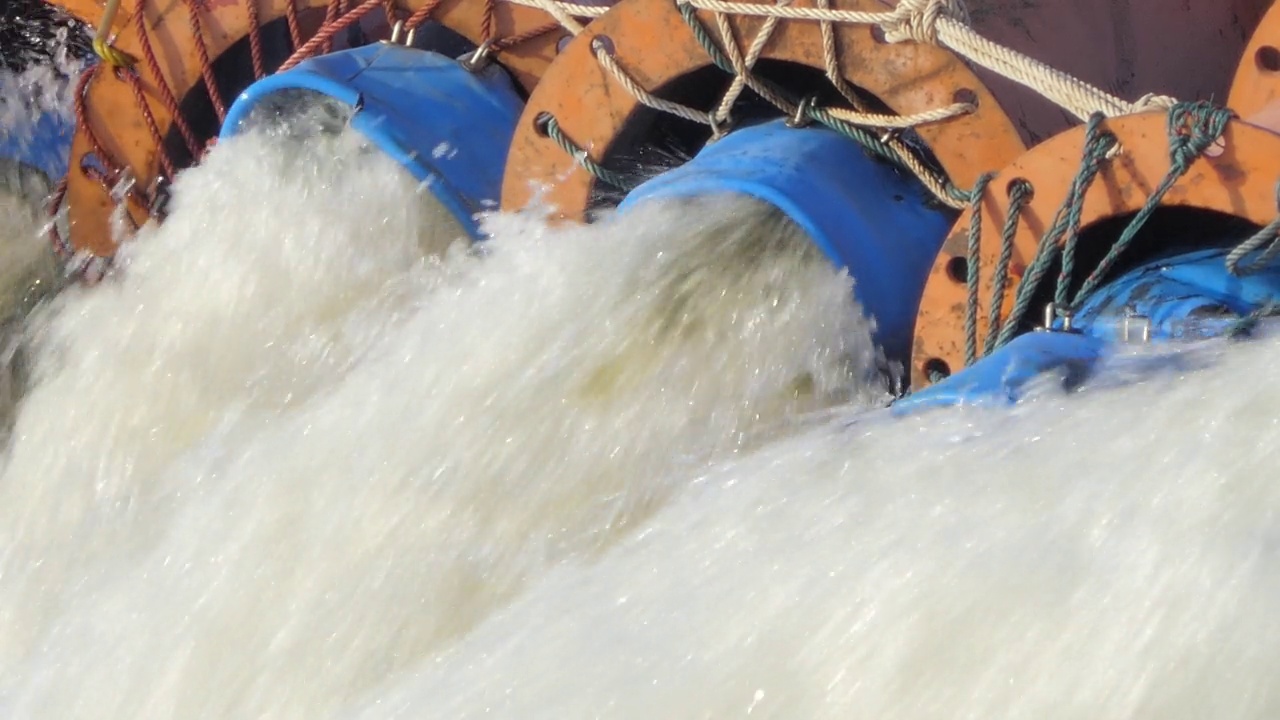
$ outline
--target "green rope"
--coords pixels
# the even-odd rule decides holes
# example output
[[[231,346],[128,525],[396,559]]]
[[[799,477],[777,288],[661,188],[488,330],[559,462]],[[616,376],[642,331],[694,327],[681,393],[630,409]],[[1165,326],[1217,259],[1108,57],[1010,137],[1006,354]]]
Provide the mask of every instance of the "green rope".
[[[1225,260],[1227,270],[1234,275],[1241,276],[1255,273],[1263,269],[1280,254],[1280,213],[1276,218],[1254,235],[1231,250]],[[1264,247],[1267,247],[1257,258],[1244,263],[1245,256]],[[1280,209],[1280,183],[1276,183],[1277,208]]]
[[[805,116],[827,127],[838,132],[859,144],[874,156],[890,162],[900,167],[904,166],[901,157],[893,148],[882,142],[872,133],[861,127],[849,124],[839,120],[830,115],[825,109],[809,104],[804,108]]]
[[[971,193],[969,210],[970,218],[966,259],[967,303],[965,319],[965,365],[971,365],[977,358],[977,313],[978,305],[981,232],[982,222],[981,201],[987,187],[995,174],[987,173],[978,178]]]
[[[1003,296],[1008,280],[1008,272],[1014,250],[1016,231],[1023,211],[1032,198],[1035,190],[1029,181],[1019,178],[1012,181],[1009,187],[1010,204],[1006,214],[1001,234],[1001,250],[993,276],[992,300],[990,305],[988,317],[988,331],[983,352],[985,356],[994,350],[997,337],[1001,327],[1000,311],[1003,303]]]
[[[1096,112],[1088,121],[1080,166],[1066,197],[1055,215],[1054,221],[1041,239],[1035,256],[1018,285],[1013,309],[1000,331],[994,348],[1001,347],[1013,339],[1041,282],[1056,259],[1060,248],[1058,241],[1071,227],[1078,228],[1085,194],[1096,178],[1108,154],[1117,142],[1115,136],[1101,129],[1103,116]]]
[[[547,135],[554,141],[580,165],[595,177],[602,181],[619,189],[625,191],[632,189],[632,184],[621,174],[604,167],[592,159],[587,152],[572,141],[564,134],[555,117],[551,115],[546,115],[543,125]]]
[[[1239,340],[1251,336],[1259,321],[1265,318],[1280,315],[1280,306],[1273,301],[1239,318],[1227,331],[1227,338],[1233,340]]]
[[[1092,271],[1075,296],[1075,304],[1095,291],[1159,206],[1165,195],[1198,158],[1220,138],[1228,123],[1235,116],[1232,111],[1201,101],[1177,104],[1169,110],[1168,123],[1170,167],[1165,176],[1096,268]]]

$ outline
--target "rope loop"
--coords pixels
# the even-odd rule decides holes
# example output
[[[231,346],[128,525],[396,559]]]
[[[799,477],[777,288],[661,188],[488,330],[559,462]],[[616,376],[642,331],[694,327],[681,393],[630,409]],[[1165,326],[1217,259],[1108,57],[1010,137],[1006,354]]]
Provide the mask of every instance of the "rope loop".
[[[1262,270],[1280,254],[1280,181],[1276,186],[1277,217],[1251,237],[1231,250],[1224,261],[1227,269],[1232,275],[1243,276],[1256,273]],[[1244,257],[1262,248],[1262,254],[1246,262]]]

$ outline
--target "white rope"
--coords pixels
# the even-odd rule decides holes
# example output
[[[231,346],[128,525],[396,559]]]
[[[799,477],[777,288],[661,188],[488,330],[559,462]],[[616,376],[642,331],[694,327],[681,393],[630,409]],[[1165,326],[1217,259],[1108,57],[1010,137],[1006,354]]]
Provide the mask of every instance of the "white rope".
[[[908,115],[892,115],[861,112],[831,107],[825,108],[826,112],[833,117],[853,125],[886,129],[905,129],[940,122],[976,111],[976,106],[968,103],[956,103],[944,107]]]
[[[647,106],[691,121],[708,125],[714,129],[718,127],[718,123],[712,114],[657,97],[641,86],[631,77],[603,47],[593,47],[597,61],[617,79],[620,84],[640,102]]]
[[[574,18],[565,3],[561,3],[554,0],[506,0],[515,4],[538,8],[549,14],[575,37],[586,28]],[[591,6],[576,6],[570,6],[586,8]]]
[[[570,27],[562,21],[560,15],[572,18],[594,18],[602,16],[609,10],[611,6],[602,6],[564,2],[547,2],[543,0],[502,0],[510,4],[541,9],[551,15],[568,29]],[[554,12],[551,7],[555,8]]]
[[[747,86],[750,73],[779,22],[779,18],[767,18],[757,34],[745,57],[741,58],[734,35],[725,15],[717,13],[716,19],[726,53],[735,69],[735,73],[731,84],[712,116],[721,124],[728,120],[733,105]],[[788,4],[791,0],[778,0],[778,4]]]
[[[1082,120],[1098,111],[1110,117],[1172,106],[1173,98],[1149,95],[1132,104],[1039,61],[988,40],[969,28],[967,13],[958,0],[901,0],[893,10],[882,12],[853,11],[720,0],[678,0],[696,8],[721,13],[783,19],[873,25],[882,29],[888,42],[912,41],[943,46],[974,63],[1037,92]]]

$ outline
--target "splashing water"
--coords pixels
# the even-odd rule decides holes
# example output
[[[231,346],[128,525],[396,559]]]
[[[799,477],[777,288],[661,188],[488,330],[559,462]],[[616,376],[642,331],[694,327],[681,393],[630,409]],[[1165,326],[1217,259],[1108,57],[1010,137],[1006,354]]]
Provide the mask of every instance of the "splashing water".
[[[850,284],[778,216],[742,200],[653,207],[588,228],[549,228],[537,217],[491,217],[493,240],[469,249],[436,205],[395,166],[348,134],[303,142],[266,127],[222,144],[175,184],[170,218],[123,248],[118,270],[97,288],[70,288],[33,312],[21,337],[33,370],[0,466],[0,717],[9,718],[888,718],[1273,718],[1280,709],[1280,624],[1274,619],[1280,563],[1272,448],[1278,443],[1275,337],[1236,346],[1209,368],[1071,396],[1049,391],[1010,411],[957,410],[893,421],[869,410],[886,400],[866,326],[850,296]],[[38,231],[38,218],[18,206],[0,208],[4,239],[18,247]]]
[[[872,420],[814,428],[717,468],[604,560],[566,563],[436,661],[378,691],[343,718],[755,717],[790,718],[1268,718],[1280,711],[1280,627],[1274,608],[1280,584],[1279,491],[1270,468],[1280,433],[1274,410],[1280,399],[1274,383],[1241,388],[1240,373],[1269,373],[1278,342],[1272,337],[1191,378],[1166,377],[1092,397],[1049,394],[1013,411],[943,413],[892,422]]]
[[[432,233],[438,211],[396,166],[346,135],[303,145],[258,132],[227,142],[175,185],[171,217],[126,247],[118,274],[94,290],[69,290],[35,322],[36,379],[20,411],[0,488],[0,708],[13,717],[315,717],[452,644],[558,561],[605,553],[679,494],[687,473],[780,431],[787,418],[837,402],[877,398],[867,328],[851,302],[849,281],[775,216],[743,203],[667,208],[636,223],[554,232],[528,219],[500,219],[480,253]]]

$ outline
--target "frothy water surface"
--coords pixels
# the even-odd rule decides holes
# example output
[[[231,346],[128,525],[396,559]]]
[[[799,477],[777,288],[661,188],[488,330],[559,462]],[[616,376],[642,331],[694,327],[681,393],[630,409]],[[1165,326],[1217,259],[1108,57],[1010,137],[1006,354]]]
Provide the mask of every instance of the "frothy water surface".
[[[661,511],[705,464],[785,431],[787,418],[839,402],[872,402],[879,398],[867,329],[850,298],[848,277],[834,271],[795,231],[756,206],[737,204],[668,208],[634,222],[552,232],[530,218],[497,220],[494,239],[475,252],[433,232],[438,209],[388,160],[345,136],[307,145],[254,133],[226,143],[176,185],[171,218],[127,246],[118,272],[97,288],[68,291],[34,323],[38,376],[22,407],[0,488],[4,584],[0,588],[0,696],[16,717],[316,717],[449,647],[561,560],[599,556]]]
[[[887,399],[846,275],[836,272],[787,224],[754,204],[717,202],[650,209],[589,228],[550,228],[534,217],[493,217],[494,239],[475,249],[457,241],[438,209],[398,168],[348,135],[302,145],[259,132],[224,143],[176,184],[170,220],[125,247],[118,270],[96,288],[70,288],[28,319],[25,340],[34,367],[0,471],[0,717],[11,718],[993,718],[1273,718],[1280,710],[1279,491],[1272,477],[1278,429],[1274,338],[1237,345],[1209,368],[1071,396],[1049,391],[1013,410],[954,410],[893,421],[873,411]],[[28,238],[37,228],[9,210],[5,239]]]

